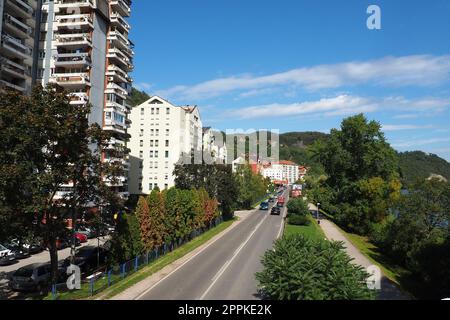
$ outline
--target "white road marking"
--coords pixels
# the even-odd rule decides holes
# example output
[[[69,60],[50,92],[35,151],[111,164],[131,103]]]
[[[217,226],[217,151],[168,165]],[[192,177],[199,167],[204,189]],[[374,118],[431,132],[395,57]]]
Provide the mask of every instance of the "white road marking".
[[[212,288],[227,269],[245,246],[260,227],[265,221],[267,219],[268,215],[266,215],[264,219],[257,225],[249,236],[240,246],[234,253],[234,254],[231,259],[227,261],[227,262],[218,272],[213,278],[211,284],[198,300],[203,300]]]
[[[231,226],[225,230],[219,237],[207,245],[187,260],[159,280],[149,288],[132,300],[139,300],[144,296],[147,294],[154,288],[166,279],[172,275],[186,264],[192,260],[197,256],[207,249],[209,247],[215,243],[234,228],[235,227]],[[236,223],[235,226],[236,226],[240,223]],[[257,211],[254,211],[254,212],[250,214],[253,214]],[[240,221],[245,221],[245,219]]]

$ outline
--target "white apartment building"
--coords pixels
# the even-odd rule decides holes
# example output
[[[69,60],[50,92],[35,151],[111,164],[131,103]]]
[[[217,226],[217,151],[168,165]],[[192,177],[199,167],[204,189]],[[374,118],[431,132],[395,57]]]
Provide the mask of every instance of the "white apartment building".
[[[154,96],[140,105],[133,108],[130,115],[131,125],[129,132],[131,136],[129,145],[130,151],[130,161],[131,167],[129,177],[129,190],[131,194],[148,194],[156,187],[166,189],[175,185],[175,177],[173,173],[176,164],[184,157],[190,158],[193,153],[202,153],[202,124],[198,108],[194,106],[176,106],[158,96]]]
[[[0,48],[0,87],[4,87],[15,90],[23,94],[29,94],[36,78],[37,62],[37,56],[36,58],[39,30],[39,20],[35,19],[40,16],[40,1],[36,0],[0,0],[0,33],[1,37]]]
[[[262,167],[261,174],[265,177],[270,178],[272,182],[290,184],[290,185],[294,184],[298,181],[300,176],[299,173],[299,166],[291,161],[281,161],[277,163],[273,163],[270,165]]]
[[[42,8],[42,29],[43,33],[40,44],[40,70],[39,75],[44,86],[48,83],[55,83],[62,87],[70,93],[72,104],[77,105],[91,104],[92,108],[89,117],[90,123],[97,123],[105,130],[110,131],[113,137],[103,155],[104,161],[117,163],[122,165],[126,172],[119,182],[109,185],[125,199],[129,196],[128,189],[128,176],[129,164],[126,146],[129,138],[127,131],[130,125],[128,118],[131,108],[127,102],[127,98],[131,91],[131,79],[128,73],[132,71],[133,45],[128,38],[130,26],[125,19],[131,15],[131,0],[44,0]]]

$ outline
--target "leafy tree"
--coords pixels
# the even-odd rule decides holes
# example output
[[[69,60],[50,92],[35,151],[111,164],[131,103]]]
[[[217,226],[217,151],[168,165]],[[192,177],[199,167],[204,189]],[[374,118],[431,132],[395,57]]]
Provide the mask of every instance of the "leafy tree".
[[[176,188],[188,190],[193,188],[198,189],[204,188],[211,198],[215,198],[219,203],[219,208],[225,218],[229,218],[232,217],[234,209],[237,205],[236,204],[238,190],[233,177],[231,166],[218,164],[213,165],[199,164],[187,164],[183,165],[175,165],[174,175],[176,176],[175,182]]]
[[[140,228],[141,242],[145,251],[148,252],[153,249],[153,244],[152,237],[153,229],[152,218],[151,220],[149,205],[144,197],[141,196],[138,201],[136,212],[136,216],[139,222]]]
[[[111,255],[114,261],[118,263],[122,263],[130,260],[141,254],[144,250],[144,248],[141,239],[141,232],[139,223],[138,219],[136,215],[130,214],[122,214],[119,219],[116,230],[111,240]]]
[[[249,165],[239,166],[235,175],[235,182],[238,187],[239,193],[238,202],[241,207],[246,209],[250,209],[254,203],[262,198],[266,194],[269,183],[270,182],[265,179],[259,174],[253,173],[251,168]]]
[[[322,164],[328,177],[324,182],[325,190],[332,189],[332,199],[326,199],[323,203],[325,209],[333,209],[336,218],[341,225],[359,233],[365,234],[370,233],[373,224],[381,222],[389,213],[389,208],[399,195],[400,184],[398,180],[398,160],[395,152],[386,141],[384,135],[381,131],[381,125],[375,121],[369,121],[361,114],[343,120],[340,130],[333,129],[329,137],[325,140],[318,140],[311,148],[311,152],[314,158]],[[320,197],[316,191],[316,197]],[[325,207],[330,204],[330,208]]]
[[[159,191],[158,189],[154,189],[151,193],[148,198],[149,211],[151,228],[150,229],[150,244],[148,249],[152,249],[156,247],[161,247],[164,243],[166,235],[166,229],[164,219],[165,221],[166,211],[164,198],[164,194]]]
[[[307,203],[301,198],[292,198],[294,199],[290,199],[287,205],[289,215],[300,215],[305,216],[309,214],[309,209]]]
[[[71,218],[75,222],[80,213],[86,210],[86,203],[93,203],[100,207],[108,207],[112,210],[121,206],[121,201],[104,181],[117,182],[117,175],[123,172],[123,168],[101,162],[101,153],[109,138],[108,134],[102,131],[98,125],[89,126],[88,117],[90,106],[76,106],[70,104],[70,99],[65,92],[54,86],[47,88],[36,87],[30,97],[6,91],[1,91],[0,104],[0,122],[2,126],[1,139],[5,142],[0,148],[0,157],[2,161],[2,181],[0,185],[1,217],[17,222],[13,227],[16,231],[21,229],[43,239],[49,248],[52,267],[52,278],[55,283],[58,276],[58,257],[56,245],[57,238],[67,236],[67,231],[64,219]],[[70,190],[61,198],[58,194],[63,186],[70,186]],[[12,195],[12,190],[16,190],[16,195]]]
[[[262,260],[264,271],[255,274],[263,295],[275,300],[347,300],[374,299],[374,293],[368,289],[366,281],[368,275],[362,267],[353,264],[351,258],[346,254],[342,243],[319,240],[315,241],[302,235],[293,235],[275,241],[274,249],[266,252]]]

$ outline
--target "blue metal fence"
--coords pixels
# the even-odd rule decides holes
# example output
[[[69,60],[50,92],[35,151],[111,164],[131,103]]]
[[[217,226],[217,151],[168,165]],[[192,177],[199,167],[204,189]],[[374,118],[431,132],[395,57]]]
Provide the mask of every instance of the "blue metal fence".
[[[198,229],[191,232],[187,237],[173,241],[153,250],[142,254],[129,261],[108,268],[106,267],[98,270],[88,277],[82,280],[82,285],[88,285],[89,291],[89,295],[92,296],[97,294],[109,287],[131,275],[158,259],[169,253],[188,242],[223,222],[223,217],[221,216],[213,221],[210,226]],[[58,294],[69,291],[66,284],[52,285],[51,291],[53,300],[59,300]]]

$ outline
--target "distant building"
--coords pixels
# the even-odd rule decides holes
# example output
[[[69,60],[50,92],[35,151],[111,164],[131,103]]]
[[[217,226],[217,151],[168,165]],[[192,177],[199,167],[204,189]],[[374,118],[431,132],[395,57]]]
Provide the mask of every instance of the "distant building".
[[[130,149],[130,160],[131,166],[129,178],[129,186],[130,194],[149,194],[154,188],[165,189],[175,186],[175,177],[173,173],[176,164],[183,159],[190,159],[196,153],[201,153],[203,144],[202,124],[197,106],[176,106],[158,96],[153,96],[145,102],[133,108],[130,115],[131,122],[130,133],[131,137],[129,145]]]
[[[262,175],[267,178],[270,178],[273,183],[280,184],[292,184],[296,183],[299,179],[300,175],[299,174],[299,166],[293,162],[289,161],[279,161],[281,162],[274,163],[264,166],[261,171]]]

